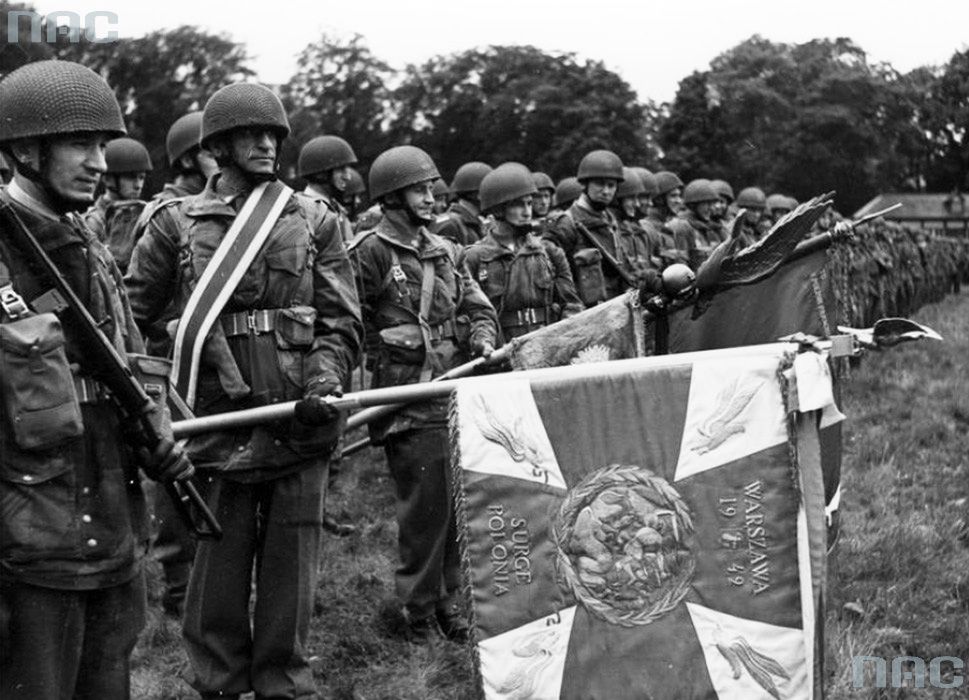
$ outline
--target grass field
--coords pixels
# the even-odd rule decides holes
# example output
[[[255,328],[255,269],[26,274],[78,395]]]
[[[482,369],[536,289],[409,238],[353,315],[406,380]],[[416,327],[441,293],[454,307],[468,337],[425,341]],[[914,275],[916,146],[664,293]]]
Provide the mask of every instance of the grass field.
[[[857,655],[936,657],[946,655],[969,659],[969,297],[963,293],[920,311],[915,317],[942,333],[946,343],[924,343],[868,355],[849,380],[843,407],[850,420],[846,434],[841,540],[829,561],[826,671],[828,698],[956,698],[969,696],[968,690],[852,689],[851,657]],[[317,598],[311,643],[315,675],[324,698],[364,700],[457,700],[473,697],[466,651],[446,642],[423,648],[398,639],[392,576],[396,553],[392,490],[381,453],[373,451],[348,459],[331,507],[348,515],[360,528],[351,538],[326,538],[322,579]],[[160,614],[157,579],[153,585],[150,619],[134,657],[133,697],[146,700],[177,700],[197,697],[186,681],[189,671],[180,644],[178,625]]]

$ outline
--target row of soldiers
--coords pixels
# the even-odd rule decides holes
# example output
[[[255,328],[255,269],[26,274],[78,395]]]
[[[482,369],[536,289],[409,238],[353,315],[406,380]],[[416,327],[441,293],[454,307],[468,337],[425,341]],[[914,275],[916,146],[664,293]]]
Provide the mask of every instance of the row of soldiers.
[[[0,147],[14,174],[0,201],[18,213],[122,352],[172,358],[172,382],[188,409],[201,416],[295,400],[294,418],[191,437],[183,450],[169,438],[151,455],[137,449],[69,317],[61,324],[38,305],[45,285],[21,252],[0,234],[4,401],[0,403],[0,479],[4,488],[1,584],[5,647],[0,658],[0,692],[10,698],[128,697],[128,658],[144,619],[144,560],[148,543],[145,499],[136,469],[161,482],[200,476],[205,498],[224,529],[223,540],[192,543],[163,496],[154,505],[162,530],[155,544],[166,564],[171,610],[181,616],[194,685],[203,697],[317,698],[306,643],[320,561],[325,496],[334,452],[347,418],[335,405],[365,353],[375,388],[429,381],[474,357],[489,358],[499,344],[621,293],[675,261],[696,266],[730,231],[731,204],[752,212],[737,235],[752,244],[767,231],[765,193],[749,187],[733,203],[729,186],[629,168],[609,150],[585,154],[573,182],[560,185],[518,163],[463,166],[447,189],[431,156],[415,146],[396,146],[377,156],[367,175],[372,208],[362,211],[354,150],[338,136],[318,137],[303,147],[298,166],[306,190],[294,192],[278,180],[280,149],[290,130],[283,106],[271,89],[239,82],[217,90],[200,113],[186,115],[172,126],[165,146],[175,177],[150,203],[140,202],[140,187],[151,164],[144,147],[128,139],[118,104],[105,81],[78,63],[43,61],[26,65],[0,81]],[[467,639],[467,617],[462,600],[450,479],[446,401],[414,403],[369,425],[372,442],[383,447],[396,489],[400,563],[395,580],[409,639]],[[42,393],[44,373],[30,373],[40,351],[69,378],[60,395],[84,420],[61,426],[62,406],[20,405]],[[21,420],[27,414],[42,424],[47,441],[25,440]],[[46,318],[42,339],[25,332]],[[442,196],[454,199],[442,213]]]

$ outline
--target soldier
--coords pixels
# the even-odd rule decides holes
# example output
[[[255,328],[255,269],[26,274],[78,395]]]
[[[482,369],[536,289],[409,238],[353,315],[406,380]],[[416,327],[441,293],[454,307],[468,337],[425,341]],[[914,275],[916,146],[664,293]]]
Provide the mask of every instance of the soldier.
[[[365,210],[366,206],[366,187],[360,172],[355,168],[351,168],[350,175],[350,179],[343,197],[342,202],[347,211],[349,218],[352,224],[361,212]]]
[[[384,152],[374,161],[369,174],[370,195],[381,204],[383,215],[375,228],[361,233],[350,248],[357,266],[361,302],[368,340],[368,358],[374,358],[372,386],[380,387],[426,381],[465,361],[468,347],[474,354],[488,356],[493,350],[497,332],[495,311],[458,259],[458,245],[426,230],[433,217],[433,181],[440,176],[432,158],[414,146],[399,146]],[[458,599],[460,576],[453,505],[449,492],[450,459],[447,426],[447,399],[410,404],[394,415],[369,425],[373,444],[383,445],[396,490],[400,563],[395,576],[409,638],[420,641],[443,635],[455,640],[465,639],[469,630]],[[469,333],[462,333],[457,324],[462,315],[471,323]]]
[[[199,141],[201,131],[202,111],[195,111],[182,116],[171,125],[166,137],[166,153],[170,167],[174,173],[173,181],[165,184],[160,192],[155,195],[152,202],[166,201],[173,198],[198,194],[203,190],[208,178],[218,171],[218,166],[209,152],[200,148]]]
[[[107,170],[103,180],[106,189],[84,216],[85,223],[109,249],[122,272],[126,272],[134,243],[134,229],[146,203],[140,199],[146,173],[153,169],[148,151],[141,143],[131,138],[123,137],[108,143],[105,155]]]
[[[797,202],[792,198],[782,194],[775,193],[767,197],[765,201],[765,212],[767,220],[770,226],[775,223],[783,216],[791,211],[797,206]]]
[[[462,245],[470,245],[481,238],[484,221],[480,214],[480,205],[478,199],[478,191],[482,178],[492,170],[490,166],[482,162],[476,161],[463,164],[456,173],[450,187],[450,195],[455,198],[447,212],[432,223],[431,232]]]
[[[566,253],[580,297],[588,307],[621,294],[628,286],[620,259],[622,251],[619,241],[619,224],[609,207],[613,200],[618,186],[623,180],[623,164],[616,154],[607,150],[595,150],[585,155],[579,163],[577,178],[583,189],[579,197],[548,232],[546,236]]]
[[[733,190],[729,183],[721,179],[716,179],[711,181],[711,185],[718,196],[718,200],[715,202],[711,212],[710,218],[713,223],[721,228],[723,240],[729,235],[729,228],[732,218],[730,211],[733,202],[735,198]]]
[[[556,186],[555,192],[553,196],[552,207],[552,211],[565,212],[577,200],[582,193],[582,187],[575,176],[562,179]]]
[[[582,311],[584,307],[576,292],[565,255],[555,244],[537,237],[532,216],[532,203],[538,192],[534,179],[526,167],[516,163],[505,163],[486,175],[481,184],[480,197],[483,212],[495,218],[483,239],[466,249],[466,262],[469,270],[496,309],[504,342]]]
[[[303,194],[321,202],[335,214],[341,236],[346,243],[353,238],[353,229],[343,201],[353,176],[353,167],[357,162],[357,158],[351,146],[342,138],[332,135],[324,135],[312,139],[303,146],[298,156],[298,175],[308,182]]]
[[[448,200],[449,188],[443,179],[440,178],[434,181],[433,189],[433,193],[435,201],[434,208],[435,216],[439,216],[444,215],[448,207]]]
[[[763,215],[766,204],[766,198],[764,192],[758,187],[747,187],[738,194],[736,202],[737,207],[746,211],[741,230],[741,235],[745,246],[749,246],[760,239],[767,229],[764,225]]]
[[[695,179],[685,186],[682,197],[685,208],[677,217],[668,222],[668,226],[674,233],[674,237],[680,240],[688,241],[687,246],[691,267],[697,268],[699,265],[722,240],[720,226],[714,224],[711,219],[712,210],[719,197],[707,179]]]
[[[647,192],[644,180],[634,168],[623,167],[624,179],[617,188],[614,210],[620,227],[620,243],[621,255],[620,260],[631,277],[638,282],[651,269],[658,269],[653,260],[651,244],[646,232],[639,222],[644,213],[641,197]]]
[[[552,200],[556,188],[554,183],[546,173],[542,172],[533,172],[532,175],[537,194],[533,199],[533,217],[538,223],[548,215],[552,205]]]
[[[0,570],[0,695],[7,700],[61,700],[65,698],[129,698],[129,657],[146,619],[143,562],[148,542],[147,510],[133,444],[118,406],[95,376],[105,368],[92,365],[91,348],[82,346],[76,320],[42,311],[50,282],[41,279],[7,230],[0,232],[0,396],[0,478],[3,494]],[[0,194],[49,255],[101,329],[121,354],[144,352],[139,332],[133,322],[119,271],[110,254],[77,214],[91,205],[100,177],[107,169],[104,153],[108,139],[125,134],[120,108],[111,89],[92,70],[68,61],[39,61],[12,71],[0,84],[0,147],[16,169],[13,181]],[[187,478],[193,468],[167,432],[158,449],[141,466],[152,479]]]
[[[659,171],[653,178],[654,187],[650,206],[644,219],[640,222],[646,232],[650,242],[654,257],[659,258],[660,267],[664,268],[673,263],[688,263],[688,252],[691,241],[669,227],[668,223],[682,207],[682,182],[676,174],[669,171]]]
[[[276,182],[278,153],[290,129],[281,102],[267,87],[240,82],[221,88],[208,100],[203,113],[201,146],[212,153],[221,169],[202,192],[156,211],[135,249],[127,281],[135,317],[143,326],[154,323],[174,298],[181,309],[173,351],[178,389],[188,405],[203,415],[299,399],[293,420],[226,430],[189,439],[188,448],[207,477],[209,503],[223,523],[225,535],[221,543],[199,542],[188,591],[183,632],[197,690],[206,698],[236,698],[250,690],[265,698],[317,697],[306,647],[319,562],[325,486],[329,457],[343,429],[344,417],[324,400],[346,385],[359,356],[362,328],[351,266],[331,209]],[[256,592],[253,617],[248,613],[254,583]],[[217,318],[208,313],[213,306],[220,310]],[[242,269],[238,259],[252,260]],[[203,325],[200,315],[215,322]]]

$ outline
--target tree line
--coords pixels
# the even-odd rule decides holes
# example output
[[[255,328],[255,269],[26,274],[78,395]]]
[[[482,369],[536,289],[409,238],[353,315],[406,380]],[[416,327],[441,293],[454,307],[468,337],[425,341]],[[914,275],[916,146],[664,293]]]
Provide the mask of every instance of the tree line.
[[[780,43],[755,35],[716,57],[707,69],[685,76],[670,104],[640,98],[625,80],[597,60],[581,60],[573,53],[544,51],[532,46],[491,46],[440,56],[398,70],[371,52],[363,36],[339,37],[325,34],[301,51],[294,75],[278,88],[294,130],[282,153],[284,173],[291,173],[301,144],[322,132],[341,135],[354,146],[364,171],[376,155],[392,145],[411,142],[433,154],[443,175],[451,175],[461,163],[478,159],[493,164],[515,159],[556,179],[571,175],[584,152],[608,147],[629,164],[677,171],[685,181],[695,177],[723,178],[738,188],[753,184],[803,199],[825,190],[837,189],[839,208],[850,212],[881,191],[964,191],[969,185],[969,50],[956,51],[946,65],[921,67],[903,74],[886,63],[873,63],[850,38],[818,39],[799,44]],[[28,61],[54,57],[78,61],[101,73],[115,90],[132,136],[146,143],[157,166],[148,187],[156,190],[164,179],[164,141],[167,128],[180,114],[203,107],[208,96],[231,80],[256,79],[244,44],[188,25],[109,43],[73,42],[63,33],[44,43],[26,42],[29,27],[19,27],[23,41],[0,48],[0,76]],[[32,6],[0,0],[0,34],[7,39],[7,11]]]

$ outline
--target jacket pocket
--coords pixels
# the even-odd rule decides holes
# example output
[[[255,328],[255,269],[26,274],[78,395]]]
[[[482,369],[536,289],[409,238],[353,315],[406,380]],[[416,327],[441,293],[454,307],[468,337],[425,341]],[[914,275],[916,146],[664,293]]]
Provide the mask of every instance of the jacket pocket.
[[[295,306],[279,310],[275,323],[276,353],[276,363],[284,381],[290,385],[286,398],[301,398],[304,387],[304,377],[303,358],[313,345],[315,333],[316,309],[309,306]]]
[[[424,340],[419,324],[406,323],[379,330],[379,335],[381,342],[381,353],[386,362],[393,364],[412,365],[422,365],[425,358]]]
[[[53,313],[44,313],[0,325],[0,386],[4,408],[15,443],[22,449],[47,451],[83,434],[83,425],[77,393],[65,350],[65,341],[60,322]]]

